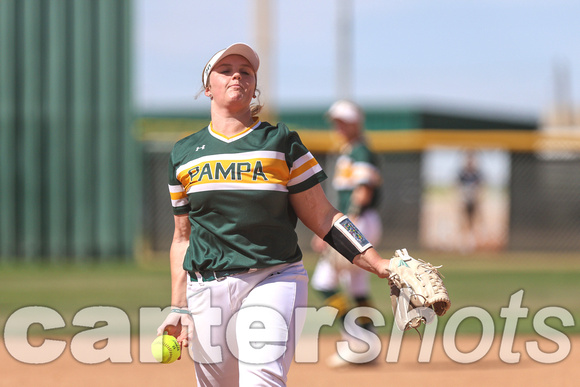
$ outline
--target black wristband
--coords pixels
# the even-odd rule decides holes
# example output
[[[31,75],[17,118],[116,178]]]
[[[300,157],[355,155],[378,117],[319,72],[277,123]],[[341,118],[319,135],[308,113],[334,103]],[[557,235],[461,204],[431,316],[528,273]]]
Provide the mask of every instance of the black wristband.
[[[323,239],[332,247],[352,263],[356,255],[360,254],[372,246],[372,245],[364,236],[346,215],[345,215],[334,223],[331,229]]]

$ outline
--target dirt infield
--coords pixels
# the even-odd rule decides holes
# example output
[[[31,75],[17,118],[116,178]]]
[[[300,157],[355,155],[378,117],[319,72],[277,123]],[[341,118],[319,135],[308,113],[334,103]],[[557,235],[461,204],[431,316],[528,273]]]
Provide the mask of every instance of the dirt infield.
[[[337,337],[324,335],[319,342],[320,363],[314,364],[294,363],[289,375],[288,386],[330,386],[335,387],[345,385],[370,386],[391,386],[399,384],[439,386],[495,386],[576,386],[580,377],[580,336],[571,336],[571,353],[562,361],[555,364],[541,364],[531,359],[526,352],[524,343],[528,340],[538,341],[541,350],[551,354],[558,349],[555,343],[538,337],[518,338],[511,351],[521,353],[520,361],[515,364],[506,364],[499,359],[500,338],[496,338],[490,351],[480,360],[471,364],[456,363],[447,356],[440,339],[435,340],[431,361],[427,363],[418,363],[420,344],[419,339],[409,334],[404,339],[399,358],[396,363],[386,363],[388,341],[383,340],[382,351],[377,364],[362,366],[348,366],[336,369],[327,367],[324,360],[332,354]],[[132,348],[133,362],[125,364],[112,364],[108,362],[95,365],[82,364],[73,359],[69,350],[52,363],[40,365],[24,364],[11,357],[7,352],[3,342],[0,353],[1,372],[0,386],[56,386],[60,387],[79,386],[152,386],[174,384],[195,386],[195,379],[192,361],[188,357],[169,365],[138,363],[139,344],[134,340]],[[467,353],[477,347],[480,337],[465,337],[457,340],[456,347]]]

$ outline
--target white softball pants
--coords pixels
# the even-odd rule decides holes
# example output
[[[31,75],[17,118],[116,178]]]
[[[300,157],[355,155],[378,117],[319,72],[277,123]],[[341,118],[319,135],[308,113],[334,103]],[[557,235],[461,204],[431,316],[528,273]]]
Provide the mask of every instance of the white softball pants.
[[[293,264],[284,264],[248,273],[231,276],[208,282],[188,281],[187,290],[188,306],[193,316],[195,328],[190,346],[190,353],[195,363],[196,378],[199,386],[285,386],[288,372],[294,356],[296,343],[304,325],[304,314],[296,315],[295,310],[299,307],[305,307],[307,303],[308,275],[301,261]]]

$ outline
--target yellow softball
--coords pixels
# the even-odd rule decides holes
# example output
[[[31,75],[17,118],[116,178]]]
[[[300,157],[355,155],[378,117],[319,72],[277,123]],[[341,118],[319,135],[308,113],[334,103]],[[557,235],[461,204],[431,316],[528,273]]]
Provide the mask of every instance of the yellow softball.
[[[170,335],[161,335],[156,338],[153,342],[151,346],[151,350],[154,357],[158,362],[167,364],[176,361],[180,357],[181,353],[181,347],[176,338]]]

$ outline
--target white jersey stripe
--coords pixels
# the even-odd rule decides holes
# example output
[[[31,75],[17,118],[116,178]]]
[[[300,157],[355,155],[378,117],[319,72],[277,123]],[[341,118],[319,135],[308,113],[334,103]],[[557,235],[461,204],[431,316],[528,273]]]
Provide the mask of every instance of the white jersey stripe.
[[[215,183],[199,184],[191,186],[188,191],[188,194],[198,192],[216,191],[233,190],[243,190],[266,191],[271,191],[288,192],[286,186],[279,184],[267,184],[245,183],[225,182],[227,183]]]
[[[293,163],[292,168],[293,169],[299,168],[300,166],[314,158],[312,154],[309,152],[299,158]]]
[[[294,178],[289,180],[287,185],[292,186],[301,183],[322,170],[321,166],[318,163],[311,168],[305,171],[301,174],[298,176]]]
[[[175,200],[171,200],[172,206],[175,207],[179,207],[184,206],[189,204],[189,200],[186,196],[186,198]]]
[[[179,185],[168,185],[170,193],[177,193],[184,192],[184,189],[182,185],[181,184]]]

